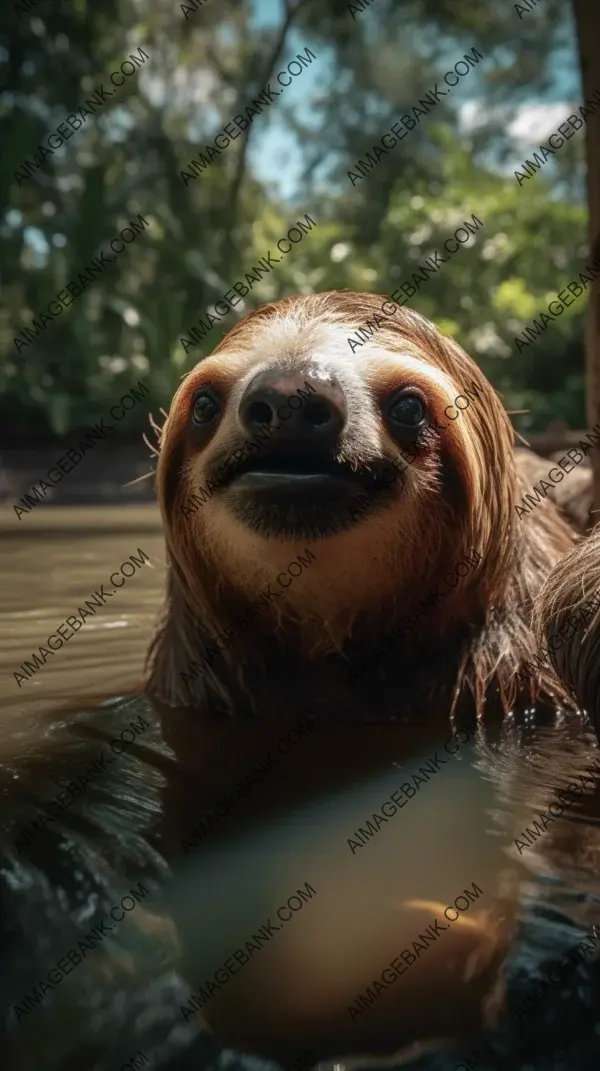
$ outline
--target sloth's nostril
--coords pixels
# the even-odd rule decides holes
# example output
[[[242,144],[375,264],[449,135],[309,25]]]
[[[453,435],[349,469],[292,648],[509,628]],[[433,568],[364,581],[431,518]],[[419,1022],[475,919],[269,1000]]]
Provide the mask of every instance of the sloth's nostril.
[[[270,424],[273,418],[273,411],[267,403],[258,400],[250,405],[247,412],[247,417],[252,424]]]
[[[308,402],[305,406],[304,415],[306,422],[315,426],[319,426],[328,423],[332,417],[332,413],[329,406],[322,402]]]

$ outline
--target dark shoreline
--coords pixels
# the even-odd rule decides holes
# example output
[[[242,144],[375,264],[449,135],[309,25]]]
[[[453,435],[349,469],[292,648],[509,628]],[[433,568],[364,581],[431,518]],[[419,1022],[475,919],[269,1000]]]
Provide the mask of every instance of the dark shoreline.
[[[79,464],[46,492],[38,504],[65,505],[131,504],[155,501],[154,478],[150,476],[131,486],[126,485],[155,469],[155,462],[144,443],[139,440],[135,443],[103,444],[84,456]],[[44,448],[16,448],[0,450],[0,506],[18,504],[22,496],[32,492],[32,485],[39,485],[48,471],[65,452],[65,443],[55,442]],[[29,505],[20,503],[27,511]]]

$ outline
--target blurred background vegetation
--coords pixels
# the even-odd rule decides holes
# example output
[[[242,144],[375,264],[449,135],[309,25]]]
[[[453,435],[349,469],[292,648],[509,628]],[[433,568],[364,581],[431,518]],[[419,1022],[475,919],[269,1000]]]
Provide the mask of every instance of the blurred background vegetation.
[[[530,347],[519,354],[513,339],[583,267],[587,254],[584,130],[571,139],[542,170],[519,187],[513,172],[583,99],[573,13],[567,0],[544,0],[531,10],[493,0],[375,0],[352,15],[347,0],[208,0],[195,10],[170,0],[5,0],[0,18],[0,98],[2,285],[0,321],[0,445],[48,443],[98,419],[141,378],[151,389],[148,405],[135,408],[114,433],[130,439],[147,428],[147,410],[167,406],[182,374],[214,346],[239,313],[288,294],[347,287],[389,294],[473,212],[486,226],[410,302],[458,340],[478,361],[510,409],[530,409],[514,426],[541,430],[554,420],[585,426],[584,298],[573,305]],[[194,322],[306,211],[318,224],[204,341],[186,354],[180,341]],[[352,187],[346,172],[473,45],[485,58],[364,180]],[[152,226],[19,355],[13,339],[138,212]],[[317,58],[197,179],[184,186],[180,170],[307,45]],[[141,44],[151,58],[29,180],[19,185],[14,173],[48,137]]]

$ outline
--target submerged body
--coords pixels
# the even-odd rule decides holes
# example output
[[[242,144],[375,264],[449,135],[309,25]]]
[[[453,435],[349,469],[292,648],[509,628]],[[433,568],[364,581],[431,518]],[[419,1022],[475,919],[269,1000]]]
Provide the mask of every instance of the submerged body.
[[[120,701],[55,723],[40,752],[2,769],[4,832],[0,843],[3,941],[1,1000],[11,1069],[121,1071],[140,1050],[159,1071],[214,1070],[267,1071],[269,1057],[286,1069],[307,1049],[310,1061],[373,1067],[384,1054],[402,1050],[404,1067],[428,1071],[452,1071],[477,1044],[480,1071],[509,1071],[528,1062],[539,1071],[553,1071],[559,1049],[574,1071],[586,1071],[599,1053],[594,988],[599,982],[594,926],[599,924],[591,875],[597,874],[595,824],[581,818],[600,809],[587,792],[533,844],[521,833],[552,800],[553,783],[578,783],[577,770],[592,767],[583,723],[541,741],[517,729],[497,740],[382,726],[318,727],[297,736],[279,717],[260,725],[237,726],[254,761],[244,772],[233,735],[213,733],[203,721],[190,729],[189,710],[157,710]],[[98,756],[111,737],[141,713],[147,726],[122,757],[99,774]],[[514,815],[503,814],[507,794],[516,796],[519,765],[545,744]],[[573,862],[565,903],[544,876],[550,864],[558,876]],[[62,813],[54,801],[66,780],[80,792]],[[225,802],[222,789],[228,777],[231,791]]]

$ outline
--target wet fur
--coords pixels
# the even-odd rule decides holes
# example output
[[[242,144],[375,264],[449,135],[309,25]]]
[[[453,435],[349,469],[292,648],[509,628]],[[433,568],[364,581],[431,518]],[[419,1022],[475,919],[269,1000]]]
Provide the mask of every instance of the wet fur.
[[[239,717],[280,705],[291,716],[309,709],[348,719],[432,714],[430,710],[469,711],[479,717],[489,708],[505,712],[521,705],[556,706],[556,698],[565,699],[552,673],[542,670],[527,695],[520,694],[514,677],[537,648],[531,622],[533,600],[551,567],[574,546],[575,535],[552,502],[544,502],[527,520],[519,521],[513,506],[530,487],[530,472],[521,475],[515,462],[513,429],[501,401],[476,365],[461,348],[413,310],[400,310],[353,355],[346,339],[381,308],[382,298],[371,294],[337,291],[268,304],[240,321],[212,353],[183,378],[160,435],[157,475],[158,496],[165,526],[169,571],[166,601],[148,657],[148,690],[166,702]],[[374,398],[411,382],[423,388],[432,414],[444,423],[443,409],[472,382],[483,392],[436,443],[424,445],[391,506],[372,513],[354,528],[318,540],[259,538],[231,517],[216,495],[191,517],[183,516],[182,505],[244,438],[232,417],[244,386],[258,370],[273,362],[306,374],[313,360],[334,366],[346,388],[351,416],[339,457],[357,465],[395,456],[399,450],[382,420]],[[191,685],[180,678],[208,641],[232,619],[243,615],[250,601],[309,544],[317,559],[275,609],[269,609]],[[400,645],[352,688],[347,674],[354,661],[374,656],[398,620],[410,614],[429,591],[439,586],[450,567],[475,546],[483,560]],[[190,438],[190,401],[196,388],[209,381],[218,384],[227,398],[226,412],[213,438],[199,450]]]
[[[562,514],[577,531],[584,533],[590,524],[590,512],[592,504],[592,471],[589,459],[585,458],[578,468],[572,470],[566,474],[564,479],[557,484],[551,484],[547,492],[548,496],[558,507]],[[548,473],[550,469],[556,468],[556,462],[564,458],[567,447],[561,451],[556,452],[547,459],[540,457],[531,450],[518,448],[515,453],[518,468],[528,484],[529,490],[542,479],[549,483]]]
[[[596,596],[600,588],[600,527],[598,527],[555,566],[542,587],[536,607],[536,626],[540,643],[547,647],[549,638],[565,625],[567,617],[577,613],[587,601]],[[587,712],[594,722],[597,735],[600,731],[600,610],[590,620],[577,630],[555,651],[548,647],[550,658],[558,675],[581,708]]]

